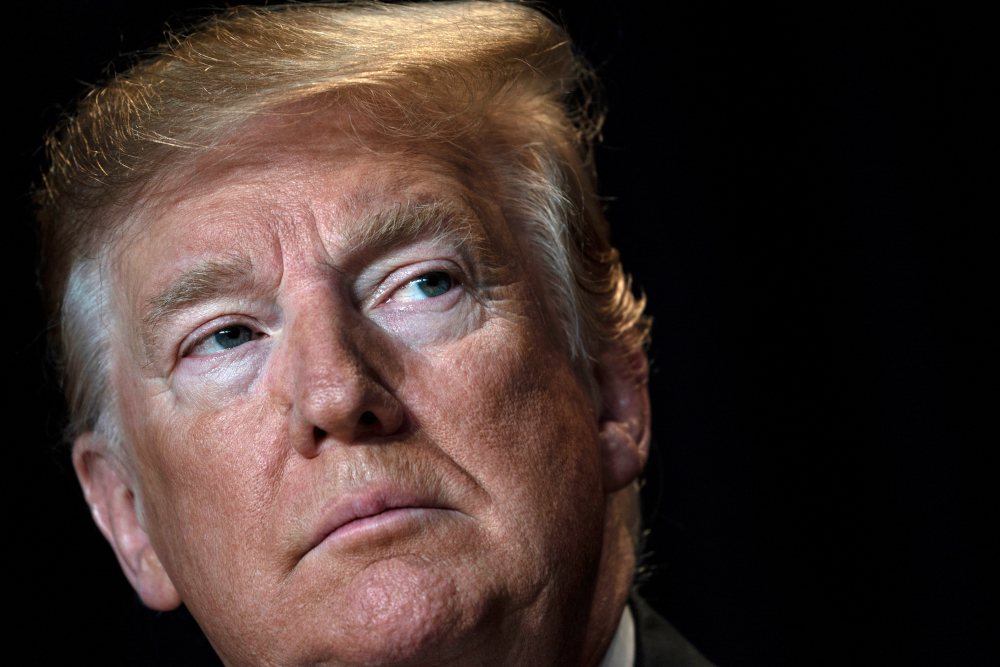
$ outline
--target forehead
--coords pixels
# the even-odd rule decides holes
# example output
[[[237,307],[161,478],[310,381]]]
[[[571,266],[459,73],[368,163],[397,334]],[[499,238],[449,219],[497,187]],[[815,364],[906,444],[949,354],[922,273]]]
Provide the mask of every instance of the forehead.
[[[283,252],[296,236],[310,235],[318,253],[332,255],[350,248],[359,226],[379,213],[398,207],[444,203],[483,228],[486,236],[507,235],[497,221],[503,217],[495,201],[490,168],[478,146],[394,139],[360,126],[345,110],[305,114],[276,114],[255,119],[242,133],[202,156],[193,164],[168,172],[129,223],[114,262],[119,277],[134,280],[138,274],[147,285],[170,277],[188,264],[213,254],[236,253],[266,263],[265,255]]]
[[[395,140],[373,131],[361,131],[344,111],[298,117],[264,117],[252,123],[244,134],[212,150],[192,165],[167,176],[146,201],[136,225],[143,235],[178,231],[229,210],[235,215],[258,214],[294,206],[316,206],[317,219],[355,216],[365,210],[405,200],[411,202],[448,195],[474,201],[489,175],[485,162],[475,157],[478,151],[472,146],[463,149],[444,143]]]

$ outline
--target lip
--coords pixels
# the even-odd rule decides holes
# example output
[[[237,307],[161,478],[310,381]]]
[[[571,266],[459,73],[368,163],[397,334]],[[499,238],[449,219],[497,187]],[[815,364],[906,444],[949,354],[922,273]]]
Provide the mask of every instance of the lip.
[[[358,533],[395,526],[433,510],[452,510],[429,492],[392,485],[377,484],[368,486],[358,493],[342,495],[327,505],[321,514],[322,518],[309,543],[307,552],[330,540],[341,540]]]

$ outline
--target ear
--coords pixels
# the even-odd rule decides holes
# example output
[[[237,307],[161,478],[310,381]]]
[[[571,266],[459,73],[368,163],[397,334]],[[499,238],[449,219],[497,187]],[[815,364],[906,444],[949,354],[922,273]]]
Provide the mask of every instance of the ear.
[[[120,464],[108,452],[105,444],[88,432],[74,442],[72,457],[74,467],[93,518],[98,527],[110,544],[128,580],[147,606],[158,611],[169,611],[179,606],[181,601],[177,591],[152,547],[147,534],[140,524],[135,505],[135,497]]]
[[[602,410],[599,420],[599,432],[604,493],[612,493],[626,486],[636,479],[641,472],[648,457],[650,441],[650,405],[648,391],[648,362],[644,351],[639,350],[628,355],[604,355],[595,373],[602,396]]]

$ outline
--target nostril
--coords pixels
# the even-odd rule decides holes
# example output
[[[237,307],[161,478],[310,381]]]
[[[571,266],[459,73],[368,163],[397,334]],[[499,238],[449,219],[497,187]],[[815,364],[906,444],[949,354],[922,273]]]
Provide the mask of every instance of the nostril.
[[[377,420],[377,418],[373,412],[369,411],[365,411],[360,417],[361,424],[366,425],[370,425],[374,424]]]
[[[318,427],[314,427],[314,439],[317,443],[322,441],[326,437],[327,433],[326,431]]]

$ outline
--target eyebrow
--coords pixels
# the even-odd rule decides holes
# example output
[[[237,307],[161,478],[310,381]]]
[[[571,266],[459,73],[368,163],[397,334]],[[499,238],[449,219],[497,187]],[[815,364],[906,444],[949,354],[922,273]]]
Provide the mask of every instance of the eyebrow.
[[[500,266],[501,262],[487,236],[479,219],[468,207],[447,201],[438,201],[422,204],[400,203],[359,219],[350,229],[349,255],[371,248],[383,249],[396,247],[424,238],[451,243],[476,259],[483,269],[490,271]],[[158,294],[147,301],[140,327],[140,336],[149,352],[155,347],[160,326],[185,308],[231,294],[247,287],[253,280],[251,260],[245,256],[233,255],[227,258],[202,262],[185,271]]]
[[[447,242],[464,249],[488,266],[497,266],[499,261],[478,217],[466,207],[447,201],[438,201],[424,204],[400,203],[380,211],[369,217],[359,220],[351,231],[349,252],[353,253],[369,248],[385,249],[403,245],[421,238]]]
[[[141,320],[141,336],[149,350],[155,344],[159,325],[187,307],[232,293],[244,286],[252,280],[252,262],[246,257],[234,255],[224,260],[212,260],[200,263],[182,273],[179,277],[172,281],[168,287],[147,302],[146,311]]]

